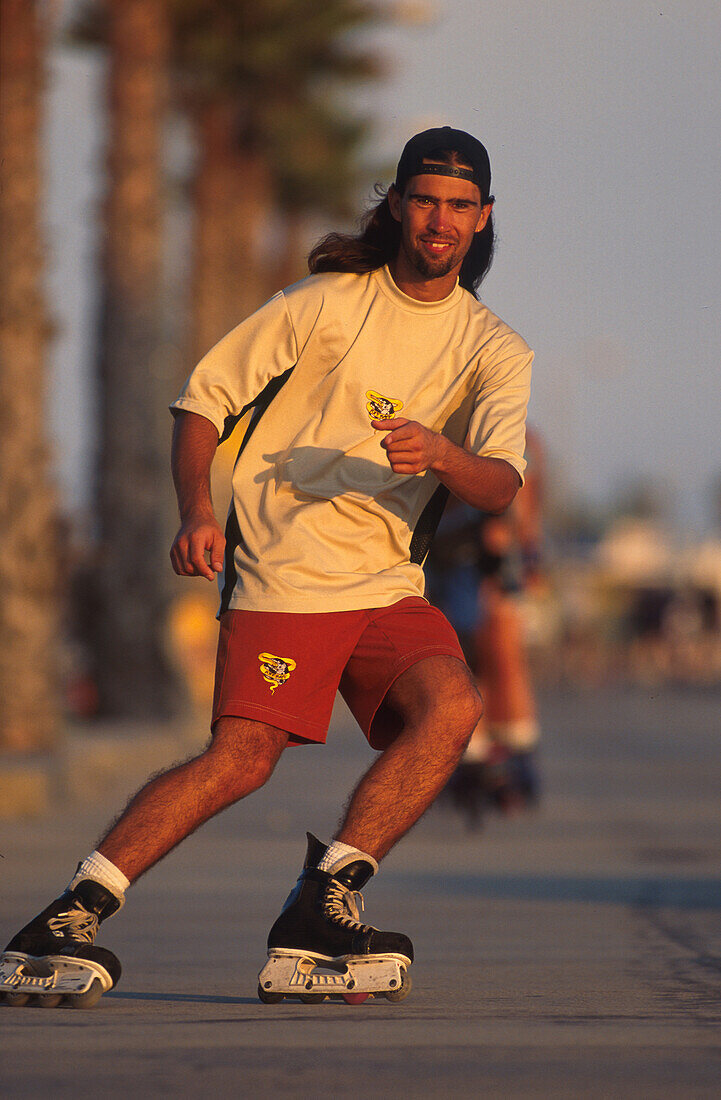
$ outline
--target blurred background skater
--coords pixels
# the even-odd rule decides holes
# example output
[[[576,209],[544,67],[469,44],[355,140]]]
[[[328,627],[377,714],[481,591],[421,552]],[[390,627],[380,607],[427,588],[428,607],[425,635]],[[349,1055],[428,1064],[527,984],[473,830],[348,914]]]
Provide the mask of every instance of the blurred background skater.
[[[454,624],[484,699],[484,714],[460,763],[446,789],[448,800],[465,815],[471,828],[479,823],[485,808],[494,808],[508,814],[534,805],[540,796],[536,757],[540,730],[525,637],[522,596],[542,591],[544,583],[541,571],[543,455],[538,433],[528,429],[526,455],[528,463],[526,481],[511,508],[502,517],[480,513],[454,499],[450,501],[426,566],[431,600],[436,601]]]

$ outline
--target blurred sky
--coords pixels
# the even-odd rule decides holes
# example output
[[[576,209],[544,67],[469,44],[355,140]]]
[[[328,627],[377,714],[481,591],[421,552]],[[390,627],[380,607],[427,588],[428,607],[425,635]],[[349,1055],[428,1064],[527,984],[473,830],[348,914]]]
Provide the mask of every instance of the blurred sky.
[[[719,361],[721,340],[716,301],[721,283],[721,232],[715,211],[721,174],[719,131],[721,8],[714,0],[545,0],[431,0],[432,22],[386,29],[371,36],[392,67],[384,85],[360,90],[353,104],[377,118],[373,162],[395,161],[405,139],[423,126],[447,123],[472,131],[485,142],[491,155],[499,248],[482,296],[489,306],[522,334],[537,352],[531,417],[545,435],[566,493],[599,509],[610,508],[626,486],[643,478],[666,489],[671,517],[693,536],[711,526],[710,486],[721,474]],[[61,327],[53,362],[53,421],[59,445],[61,486],[71,508],[87,500],[91,404],[90,353],[94,301],[93,220],[99,190],[102,84],[100,61],[64,48],[54,52],[48,132],[51,175],[48,217],[53,305]]]

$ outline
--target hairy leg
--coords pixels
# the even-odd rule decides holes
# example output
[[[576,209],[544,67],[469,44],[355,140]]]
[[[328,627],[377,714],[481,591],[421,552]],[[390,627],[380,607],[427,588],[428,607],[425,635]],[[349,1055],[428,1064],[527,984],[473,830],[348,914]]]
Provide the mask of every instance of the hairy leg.
[[[133,882],[198,827],[221,810],[262,786],[270,776],[288,740],[288,734],[272,726],[242,718],[224,717],[217,721],[211,742],[201,754],[154,777],[135,795],[98,845],[99,852],[113,863]]]
[[[464,663],[453,657],[435,656],[415,664],[400,676],[391,687],[385,701],[401,718],[402,730],[361,779],[351,798],[338,838],[380,860],[426,811],[448,781],[482,713],[482,704],[470,672]]]

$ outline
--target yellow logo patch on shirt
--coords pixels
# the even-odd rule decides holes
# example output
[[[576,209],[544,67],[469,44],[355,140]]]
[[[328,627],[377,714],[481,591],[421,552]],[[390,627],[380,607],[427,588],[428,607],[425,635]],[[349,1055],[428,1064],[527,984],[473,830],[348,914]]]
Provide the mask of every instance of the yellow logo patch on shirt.
[[[260,664],[260,670],[265,680],[269,683],[271,694],[282,684],[286,682],[292,672],[296,667],[296,662],[289,657],[281,657],[268,653],[260,653],[258,657]]]
[[[374,391],[370,390],[366,392],[367,403],[366,408],[370,418],[378,420],[384,420],[393,419],[396,415],[403,407],[403,402],[399,400],[388,398]]]

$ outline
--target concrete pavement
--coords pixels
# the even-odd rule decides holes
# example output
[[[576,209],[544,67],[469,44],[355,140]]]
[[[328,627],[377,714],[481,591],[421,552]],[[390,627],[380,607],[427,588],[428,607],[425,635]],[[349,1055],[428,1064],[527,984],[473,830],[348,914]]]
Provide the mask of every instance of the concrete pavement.
[[[513,820],[490,819],[481,833],[469,834],[455,816],[438,805],[390,856],[364,894],[369,922],[409,932],[417,948],[412,994],[401,1004],[262,1005],[254,997],[267,931],[302,864],[305,828],[330,837],[342,796],[372,756],[345,713],[338,707],[328,747],[290,750],[267,788],[201,829],[131,891],[125,910],[103,927],[100,941],[118,953],[125,970],[120,985],[91,1011],[0,1008],[1,1089],[7,1097],[148,1096],[389,1096],[438,1097],[476,1093],[491,1097],[717,1097],[721,1089],[721,873],[719,694],[632,691],[547,696],[543,701],[545,795],[539,813]],[[60,890],[115,808],[92,805],[26,822],[2,823],[0,930],[5,939]]]

